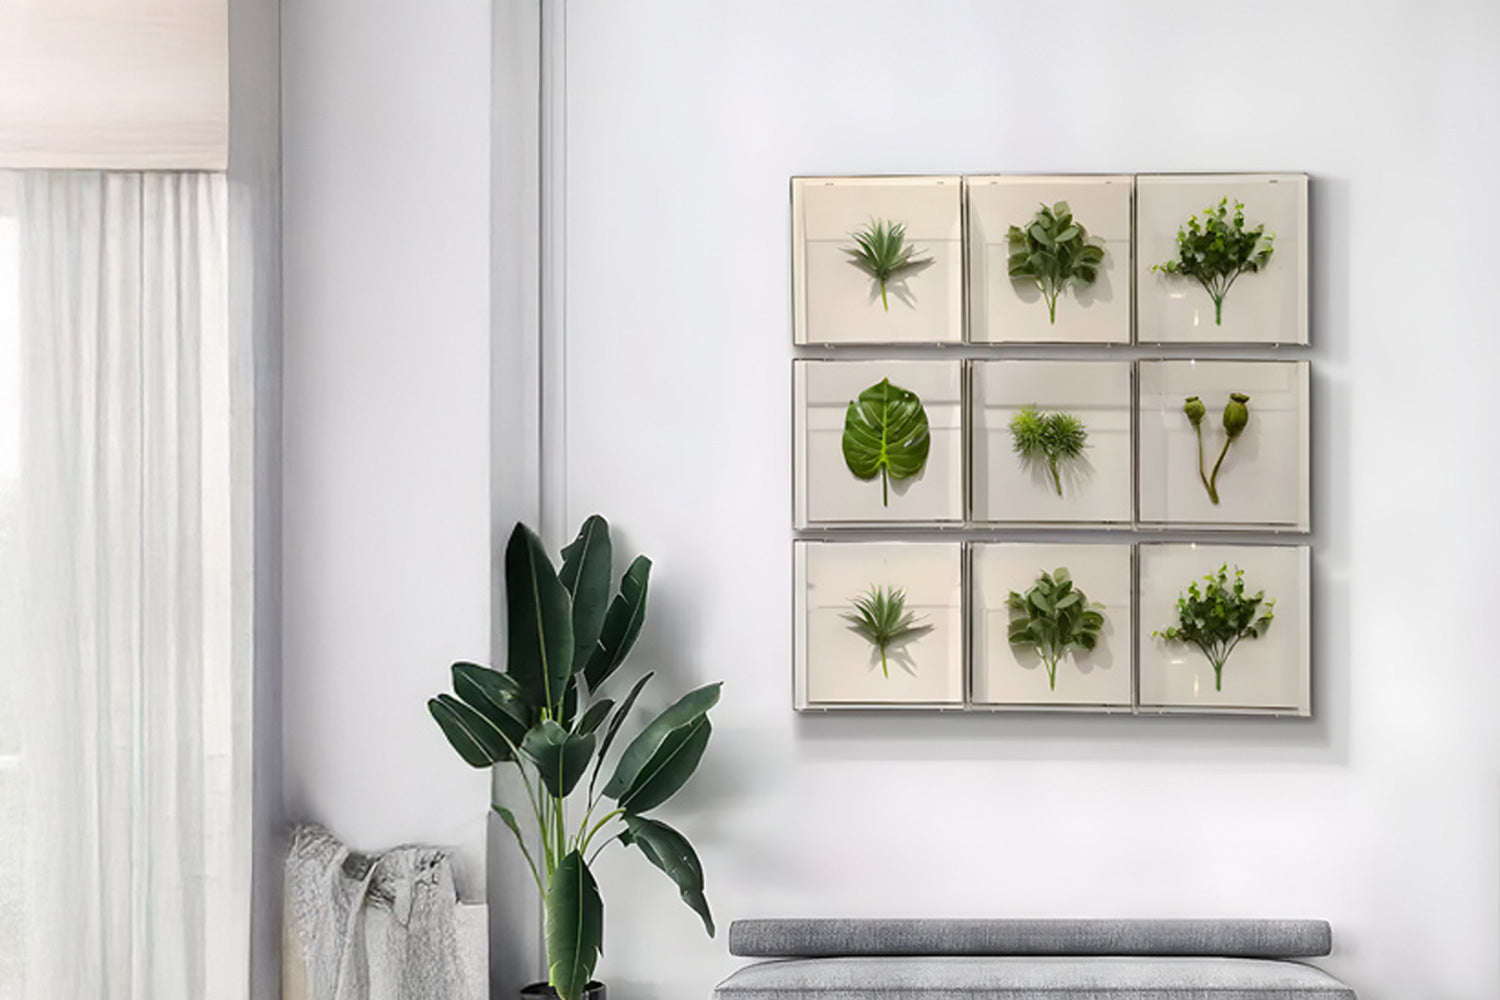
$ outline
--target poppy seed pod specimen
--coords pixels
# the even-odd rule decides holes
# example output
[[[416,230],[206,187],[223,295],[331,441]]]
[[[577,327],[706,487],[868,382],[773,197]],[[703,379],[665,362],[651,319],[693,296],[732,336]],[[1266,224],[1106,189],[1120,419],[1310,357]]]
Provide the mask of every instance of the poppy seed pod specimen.
[[[1248,422],[1248,406],[1249,396],[1242,393],[1231,393],[1230,402],[1226,405],[1223,416],[1223,424],[1227,434],[1231,440],[1238,437]]]
[[[1203,465],[1202,430],[1201,425],[1203,404],[1199,401],[1195,408],[1193,404],[1197,397],[1189,397],[1184,409],[1193,425],[1198,439],[1198,449],[1200,478],[1212,503],[1217,505],[1220,501],[1217,485],[1217,477],[1232,442],[1242,434],[1248,423],[1248,395],[1233,391],[1224,409],[1222,421],[1226,436],[1220,452],[1211,472],[1205,475]]]
[[[1186,398],[1183,409],[1188,418],[1194,427],[1199,427],[1206,414],[1206,407],[1198,396],[1191,396]]]

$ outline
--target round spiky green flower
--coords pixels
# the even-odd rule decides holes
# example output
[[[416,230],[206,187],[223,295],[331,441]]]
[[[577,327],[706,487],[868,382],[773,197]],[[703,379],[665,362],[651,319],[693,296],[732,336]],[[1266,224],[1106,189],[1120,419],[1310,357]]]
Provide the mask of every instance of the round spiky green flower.
[[[1013,416],[1009,426],[1012,434],[1013,449],[1025,464],[1045,465],[1058,495],[1063,496],[1060,474],[1060,463],[1080,458],[1087,447],[1088,432],[1083,422],[1072,414],[1060,411],[1044,412],[1033,404],[1028,404]]]

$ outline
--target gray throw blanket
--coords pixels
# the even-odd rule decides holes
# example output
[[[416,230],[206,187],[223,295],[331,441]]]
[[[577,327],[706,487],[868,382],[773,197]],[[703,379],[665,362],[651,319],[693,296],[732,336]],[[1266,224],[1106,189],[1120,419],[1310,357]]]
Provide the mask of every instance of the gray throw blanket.
[[[297,828],[285,867],[286,893],[306,965],[308,1000],[454,1000],[473,995],[464,972],[455,925],[456,895],[448,859],[444,851],[426,847],[402,847],[377,856],[356,855],[320,826],[308,825]]]

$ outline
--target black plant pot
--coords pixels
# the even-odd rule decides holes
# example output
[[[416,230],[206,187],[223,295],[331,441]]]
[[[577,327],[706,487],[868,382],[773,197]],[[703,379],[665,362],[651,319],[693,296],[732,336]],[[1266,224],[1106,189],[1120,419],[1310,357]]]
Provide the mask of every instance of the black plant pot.
[[[558,995],[555,989],[545,982],[537,982],[524,987],[521,991],[521,1000],[556,1000]],[[582,1000],[606,1000],[606,987],[602,982],[591,980],[586,986],[582,996]]]

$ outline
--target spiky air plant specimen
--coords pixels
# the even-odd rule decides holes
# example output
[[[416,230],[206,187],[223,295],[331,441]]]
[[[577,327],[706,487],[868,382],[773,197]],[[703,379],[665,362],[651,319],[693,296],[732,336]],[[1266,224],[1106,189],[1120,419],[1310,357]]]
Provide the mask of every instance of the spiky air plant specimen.
[[[1025,227],[1011,226],[1008,230],[1008,274],[1013,279],[1023,279],[1036,285],[1049,309],[1049,323],[1055,324],[1057,299],[1069,287],[1085,288],[1097,280],[1104,253],[1102,241],[1090,236],[1086,228],[1074,219],[1066,201],[1060,201],[1050,207],[1043,204]]]
[[[1081,459],[1088,444],[1088,429],[1077,416],[1063,411],[1043,411],[1033,404],[1028,404],[1012,417],[1009,426],[1011,432],[1013,449],[1025,466],[1045,468],[1048,472],[1057,495],[1063,497],[1061,466]]]
[[[1006,602],[1012,616],[1008,633],[1009,643],[1014,647],[1034,649],[1047,669],[1050,690],[1055,690],[1057,666],[1063,657],[1073,650],[1088,652],[1095,649],[1104,623],[1103,604],[1089,602],[1087,596],[1074,585],[1066,568],[1059,568],[1051,573],[1042,572],[1032,587],[1023,593],[1011,591]]]
[[[1241,275],[1258,273],[1267,265],[1274,251],[1274,234],[1266,235],[1264,223],[1246,228],[1243,203],[1236,200],[1231,210],[1227,195],[1216,205],[1209,205],[1200,215],[1194,214],[1177,231],[1177,255],[1174,259],[1152,266],[1152,271],[1190,278],[1198,282],[1209,295],[1215,306],[1215,324],[1222,325],[1223,304],[1230,288]]]
[[[919,621],[916,614],[906,608],[906,595],[902,589],[883,585],[872,585],[868,592],[852,599],[854,611],[844,613],[840,616],[849,623],[849,628],[872,645],[879,653],[883,675],[889,679],[887,653],[894,647],[913,641],[932,630],[933,626]]]
[[[905,223],[873,218],[867,225],[850,234],[855,246],[842,248],[853,264],[878,283],[883,307],[888,312],[887,284],[914,269],[930,263],[932,258],[915,256],[918,249],[906,242]]]
[[[887,378],[863,391],[848,405],[842,442],[842,451],[848,468],[859,480],[871,480],[877,475],[881,476],[883,506],[889,506],[889,483],[891,479],[904,480],[918,475],[925,466],[931,446],[928,418],[920,399],[915,393],[895,385]]]
[[[1198,396],[1186,397],[1183,409],[1194,429],[1197,440],[1198,463],[1200,479],[1212,503],[1216,505],[1221,502],[1217,487],[1217,477],[1231,444],[1242,435],[1248,423],[1248,402],[1250,397],[1245,393],[1231,392],[1222,417],[1225,439],[1211,472],[1205,473],[1202,424],[1206,414],[1206,407]]]
[[[1151,633],[1167,641],[1195,645],[1209,661],[1215,672],[1215,691],[1222,691],[1222,671],[1231,653],[1242,640],[1259,638],[1266,634],[1273,620],[1275,600],[1265,598],[1264,589],[1247,595],[1242,570],[1237,566],[1231,574],[1226,563],[1217,570],[1192,583],[1180,594],[1176,604],[1177,623]]]

